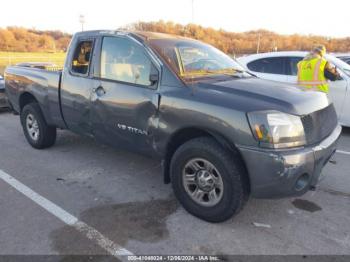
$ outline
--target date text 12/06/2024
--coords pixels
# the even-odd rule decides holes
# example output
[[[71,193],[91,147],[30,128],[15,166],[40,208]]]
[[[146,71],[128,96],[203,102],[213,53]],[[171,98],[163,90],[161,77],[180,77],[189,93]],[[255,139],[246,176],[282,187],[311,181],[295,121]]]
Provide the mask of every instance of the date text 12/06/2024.
[[[220,259],[218,256],[200,255],[195,256],[181,255],[165,255],[167,256],[159,255],[161,256],[153,255],[148,255],[144,256],[128,256],[128,261],[220,261]]]

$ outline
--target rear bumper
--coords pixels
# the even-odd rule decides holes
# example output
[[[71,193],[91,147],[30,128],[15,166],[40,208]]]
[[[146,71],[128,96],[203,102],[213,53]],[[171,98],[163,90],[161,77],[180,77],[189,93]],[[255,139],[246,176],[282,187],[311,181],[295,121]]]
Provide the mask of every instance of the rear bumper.
[[[285,150],[268,150],[238,146],[238,147],[245,162],[249,175],[251,187],[251,193],[252,197],[261,198],[278,198],[302,195],[312,187],[316,186],[321,178],[321,172],[323,168],[335,152],[337,143],[341,133],[341,127],[339,124],[334,131],[329,136],[316,146]]]

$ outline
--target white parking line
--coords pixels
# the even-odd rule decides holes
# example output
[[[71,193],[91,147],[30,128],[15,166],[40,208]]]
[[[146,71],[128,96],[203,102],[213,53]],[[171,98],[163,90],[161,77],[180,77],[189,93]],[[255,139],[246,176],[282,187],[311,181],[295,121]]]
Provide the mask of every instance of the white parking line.
[[[92,227],[81,221],[77,218],[61,208],[49,200],[40,195],[8,174],[0,170],[0,178],[18,191],[56,217],[62,221],[66,224],[73,227],[89,239],[95,242],[102,248],[107,251],[111,255],[120,258],[124,260],[123,256],[133,255],[132,253],[123,247],[115,243],[103,235],[98,231]]]
[[[343,154],[350,155],[350,152],[341,150],[336,150],[337,153]]]

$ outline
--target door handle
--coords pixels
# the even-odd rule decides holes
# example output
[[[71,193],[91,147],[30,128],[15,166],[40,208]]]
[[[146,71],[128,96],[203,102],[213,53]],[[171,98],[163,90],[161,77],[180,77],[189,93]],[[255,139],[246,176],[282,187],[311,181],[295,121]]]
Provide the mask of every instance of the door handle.
[[[105,89],[101,86],[96,87],[98,88],[93,88],[93,92],[95,92],[97,96],[102,96],[106,93]]]

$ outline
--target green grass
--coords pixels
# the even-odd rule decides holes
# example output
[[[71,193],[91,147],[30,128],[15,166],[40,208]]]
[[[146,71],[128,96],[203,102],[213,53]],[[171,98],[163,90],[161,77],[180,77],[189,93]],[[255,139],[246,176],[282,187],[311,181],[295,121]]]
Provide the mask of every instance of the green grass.
[[[58,66],[63,66],[64,61],[66,54],[67,53],[53,53],[33,52],[0,52],[0,74],[3,74],[4,70],[5,70],[6,66],[13,65],[24,62],[50,62],[55,64]]]

